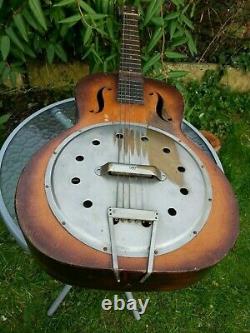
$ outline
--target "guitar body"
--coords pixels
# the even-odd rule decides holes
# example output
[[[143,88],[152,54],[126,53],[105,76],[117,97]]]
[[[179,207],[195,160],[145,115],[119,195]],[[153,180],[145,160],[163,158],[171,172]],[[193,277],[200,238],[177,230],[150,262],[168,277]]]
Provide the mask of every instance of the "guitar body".
[[[145,79],[143,91],[144,104],[121,104],[117,100],[118,75],[108,74],[95,74],[82,79],[76,86],[77,124],[54,139],[36,153],[23,171],[18,184],[16,195],[16,210],[20,226],[31,249],[47,272],[57,279],[69,284],[92,288],[119,290],[169,290],[183,288],[198,280],[205,271],[220,261],[234,245],[238,232],[238,208],[231,187],[223,173],[203,151],[182,133],[181,126],[183,115],[183,99],[179,92],[174,88],[155,80]],[[156,231],[156,238],[152,273],[144,283],[139,282],[147,270],[149,257],[147,253],[150,241],[150,233],[153,223],[136,223],[140,218],[135,216],[133,222],[118,220],[113,227],[116,233],[119,270],[119,282],[114,275],[114,265],[110,243],[109,216],[109,207],[124,207],[137,214],[141,209],[159,212],[159,219]],[[127,170],[121,171],[113,162],[116,155],[125,169],[129,163],[138,166],[138,175]],[[144,168],[145,164],[150,165],[152,169]],[[146,178],[151,171],[153,178]],[[130,244],[126,250],[126,243]]]

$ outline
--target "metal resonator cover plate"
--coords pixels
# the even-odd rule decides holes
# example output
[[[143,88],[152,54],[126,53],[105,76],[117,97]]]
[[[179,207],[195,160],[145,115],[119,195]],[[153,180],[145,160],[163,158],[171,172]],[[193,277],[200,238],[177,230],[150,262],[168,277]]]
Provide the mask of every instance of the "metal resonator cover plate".
[[[108,223],[108,207],[128,208],[138,210],[151,210],[157,212],[159,217],[156,234],[155,253],[159,255],[172,251],[184,245],[197,235],[205,224],[211,208],[212,193],[210,181],[207,173],[201,162],[188,147],[175,137],[156,128],[133,124],[105,123],[83,129],[72,134],[59,145],[50,160],[45,174],[45,189],[50,207],[59,222],[69,233],[82,242],[98,250],[111,253],[110,238]],[[148,256],[152,225],[147,222],[131,220],[114,221],[114,226],[118,255],[123,256]],[[136,175],[130,176],[126,175],[100,174],[100,168],[108,163],[144,166],[153,166],[167,177],[160,179],[154,177],[150,178]]]

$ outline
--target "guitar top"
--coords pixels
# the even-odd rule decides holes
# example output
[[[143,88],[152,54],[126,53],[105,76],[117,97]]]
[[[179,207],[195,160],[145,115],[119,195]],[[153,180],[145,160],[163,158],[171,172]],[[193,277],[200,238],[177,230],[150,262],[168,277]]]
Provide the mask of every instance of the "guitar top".
[[[206,270],[221,260],[233,246],[237,237],[239,220],[237,204],[231,186],[222,172],[202,150],[182,133],[181,126],[183,115],[183,98],[176,89],[160,81],[144,78],[141,72],[140,47],[138,28],[138,15],[134,7],[125,7],[123,13],[122,36],[119,74],[95,74],[82,79],[76,86],[77,124],[51,141],[34,155],[23,171],[18,184],[16,195],[16,210],[20,226],[32,251],[49,274],[60,280],[69,284],[93,288],[125,290],[168,290],[182,288],[198,280]]]

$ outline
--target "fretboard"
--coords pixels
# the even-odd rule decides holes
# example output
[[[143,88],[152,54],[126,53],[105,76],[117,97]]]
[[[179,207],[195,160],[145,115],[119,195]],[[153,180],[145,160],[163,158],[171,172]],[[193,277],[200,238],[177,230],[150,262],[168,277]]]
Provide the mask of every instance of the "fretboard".
[[[143,91],[143,78],[141,70],[140,43],[139,39],[138,24],[138,15],[134,9],[129,10],[125,10],[123,14],[122,33],[121,53],[120,60],[119,76],[118,89],[118,94],[117,99],[120,103],[135,104],[144,104]]]

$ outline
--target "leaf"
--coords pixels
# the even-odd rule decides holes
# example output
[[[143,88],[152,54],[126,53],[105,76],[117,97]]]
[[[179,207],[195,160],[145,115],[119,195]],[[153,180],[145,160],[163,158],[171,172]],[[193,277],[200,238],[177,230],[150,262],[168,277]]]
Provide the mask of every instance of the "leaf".
[[[113,20],[110,18],[108,18],[106,22],[108,33],[111,39],[114,40],[114,33]]]
[[[14,15],[13,19],[16,26],[21,35],[26,42],[28,42],[28,38],[26,29],[25,24],[23,18],[20,14],[15,14],[17,15]]]
[[[190,53],[193,55],[197,53],[197,50],[196,45],[193,39],[191,34],[187,31],[185,31],[185,33],[187,37],[187,42]]]
[[[104,14],[100,14],[96,13],[98,14],[94,14],[88,15],[90,14],[85,15],[85,18],[89,18],[93,20],[100,20],[106,17],[108,17],[108,15]]]
[[[96,51],[95,48],[92,48],[91,52],[92,52],[95,57],[97,61],[97,62],[102,63],[103,63],[103,60],[102,59]]]
[[[180,78],[186,76],[188,73],[188,71],[170,71],[168,74],[168,78]]]
[[[0,77],[1,75],[1,74],[3,70],[6,65],[4,61],[1,61],[0,64]]]
[[[191,9],[190,17],[193,18],[196,7],[196,3],[194,2]]]
[[[9,76],[11,83],[12,87],[15,87],[16,85],[17,73],[13,70],[11,70],[9,74]]]
[[[173,39],[178,39],[176,38],[184,37],[185,29],[183,29],[183,27],[181,25],[177,24],[177,27],[175,33],[174,31]]]
[[[1,79],[3,83],[4,82],[8,79],[10,72],[10,68],[9,66],[5,66],[1,75]]]
[[[26,44],[25,46],[24,44],[24,53],[28,55],[33,58],[37,57],[36,56],[30,47]]]
[[[148,7],[144,21],[144,25],[145,27],[154,15],[154,9],[156,5],[157,1],[158,0],[153,0]]]
[[[33,14],[36,18],[39,23],[44,29],[45,30],[47,30],[47,26],[46,22],[45,17],[42,10],[40,0],[29,0],[29,5],[31,10]]]
[[[149,43],[147,48],[147,52],[149,52],[155,47],[162,37],[163,33],[163,29],[162,28],[158,28],[154,33]]]
[[[151,22],[157,26],[163,26],[164,24],[164,19],[161,17],[153,17],[151,20]]]
[[[81,59],[83,60],[87,58],[90,53],[92,53],[93,47],[94,49],[94,44],[91,45],[91,46],[87,51],[82,57]]]
[[[53,5],[53,7],[59,7],[69,5],[75,3],[75,0],[63,0]]]
[[[188,40],[188,47],[191,54],[193,55],[197,53],[197,49],[194,41],[192,37],[190,37],[192,38]]]
[[[15,55],[13,56],[17,59],[19,59],[23,62],[21,63],[25,63],[26,61],[26,60],[25,56],[23,52],[19,52],[21,51],[17,48],[13,48],[13,46],[10,50],[10,54]]]
[[[1,9],[3,4],[3,0],[0,0],[0,9]]]
[[[162,54],[158,53],[156,54],[152,57],[151,57],[149,61],[147,61],[143,68],[143,72],[145,73],[155,64],[160,60],[161,56],[161,55]]]
[[[183,21],[190,29],[194,29],[194,27],[191,21],[183,14],[180,16],[181,21]]]
[[[69,30],[69,25],[62,25],[60,31],[60,35],[63,39],[65,37]]]
[[[164,20],[171,20],[176,18],[179,17],[180,13],[178,12],[173,12],[169,14],[164,17]]]
[[[166,51],[165,52],[165,56],[168,58],[173,59],[177,59],[186,58],[186,55],[182,54],[181,53],[169,50],[168,50]]]
[[[67,62],[67,55],[63,48],[60,44],[56,44],[55,47],[55,52],[60,59],[64,62]]]
[[[103,12],[102,7],[102,0],[96,0],[95,3],[96,12],[99,12],[97,13],[102,12]]]
[[[33,18],[33,17],[30,13],[28,9],[26,9],[28,8],[24,9],[22,13],[27,23],[34,29],[40,32],[42,31],[40,25],[38,24],[37,23]]]
[[[1,116],[0,117],[0,126],[4,125],[9,119],[11,115],[10,113],[6,114],[5,114]]]
[[[183,0],[171,0],[172,4],[173,2],[178,8],[179,6],[180,5],[184,5],[184,4]]]
[[[88,5],[85,1],[80,0],[79,2],[80,6],[83,10],[89,14],[94,15],[97,13],[92,9],[92,7]]]
[[[49,44],[49,45],[46,49],[46,53],[49,65],[50,63],[50,66],[53,62],[55,55],[55,49],[53,44]]]
[[[176,21],[172,21],[170,24],[170,39],[172,39],[177,27],[177,22]]]
[[[71,23],[73,23],[74,24],[81,20],[81,16],[80,14],[76,14],[76,15],[71,16],[60,21],[58,22],[62,24],[63,23],[68,23],[66,24]]]
[[[185,13],[189,7],[190,5],[190,3],[186,5],[182,11],[182,14],[186,14]]]
[[[84,38],[83,41],[84,45],[86,45],[90,39],[92,35],[92,27],[90,26],[88,26],[84,34]]]
[[[187,41],[187,37],[182,37],[174,39],[172,45],[171,43],[171,48],[176,48],[178,46],[185,44]]]
[[[109,7],[109,0],[102,0],[102,12],[106,14],[108,13]]]
[[[56,25],[57,23],[57,22],[65,18],[64,9],[60,7],[56,7],[58,8],[52,8],[50,11],[50,20],[55,22]]]
[[[10,40],[8,36],[3,36],[1,39],[1,51],[4,62],[6,60],[9,54],[10,48]]]
[[[24,47],[23,45],[17,36],[14,31],[11,27],[7,27],[9,28],[6,28],[6,33],[9,37],[11,41],[23,51],[24,51]]]

